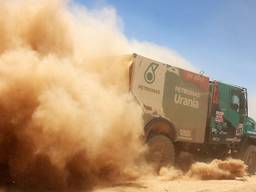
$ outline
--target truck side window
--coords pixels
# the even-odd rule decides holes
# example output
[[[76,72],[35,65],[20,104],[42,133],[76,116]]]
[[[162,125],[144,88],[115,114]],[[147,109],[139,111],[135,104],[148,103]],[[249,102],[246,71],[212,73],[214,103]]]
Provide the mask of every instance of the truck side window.
[[[240,106],[240,100],[238,96],[234,94],[232,97],[232,104],[231,105],[232,109],[236,111],[237,112],[239,112]]]

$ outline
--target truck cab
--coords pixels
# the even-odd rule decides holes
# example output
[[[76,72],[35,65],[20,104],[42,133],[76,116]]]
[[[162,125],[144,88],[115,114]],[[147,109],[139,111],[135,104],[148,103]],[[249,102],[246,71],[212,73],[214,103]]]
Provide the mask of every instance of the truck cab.
[[[209,111],[208,110],[209,118],[208,125],[210,134],[208,139],[209,143],[233,144],[240,143],[246,131],[245,127],[248,120],[248,113],[247,94],[247,90],[244,88],[227,84],[220,82],[214,81],[210,83],[210,88]]]

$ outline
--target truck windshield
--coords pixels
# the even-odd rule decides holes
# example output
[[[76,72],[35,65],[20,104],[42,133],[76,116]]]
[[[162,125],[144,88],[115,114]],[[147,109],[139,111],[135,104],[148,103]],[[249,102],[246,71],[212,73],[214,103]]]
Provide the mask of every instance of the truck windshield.
[[[233,95],[232,98],[232,107],[236,112],[240,112],[240,100],[238,96],[237,95]]]

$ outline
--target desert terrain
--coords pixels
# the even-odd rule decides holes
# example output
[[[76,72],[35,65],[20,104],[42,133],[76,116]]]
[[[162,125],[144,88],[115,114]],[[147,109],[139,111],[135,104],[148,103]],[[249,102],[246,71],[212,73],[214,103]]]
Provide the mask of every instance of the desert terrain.
[[[256,176],[249,176],[242,179],[230,180],[207,180],[209,181],[201,180],[185,180],[165,181],[158,177],[152,177],[144,178],[136,182],[126,183],[121,184],[106,188],[94,190],[93,192],[214,192],[218,191],[219,192],[256,192]]]

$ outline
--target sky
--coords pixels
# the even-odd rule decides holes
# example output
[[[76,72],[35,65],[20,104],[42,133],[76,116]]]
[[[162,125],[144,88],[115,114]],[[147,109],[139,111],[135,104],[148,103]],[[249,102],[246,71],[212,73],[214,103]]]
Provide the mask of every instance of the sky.
[[[80,4],[84,5],[90,9],[99,9],[103,7],[114,7],[122,25],[123,31],[126,37],[130,40],[136,40],[155,43],[160,46],[171,48],[197,68],[204,72],[210,78],[237,85],[248,88],[249,97],[256,97],[256,4],[256,0],[160,0],[156,1],[150,0],[131,1],[117,0],[75,0]]]

